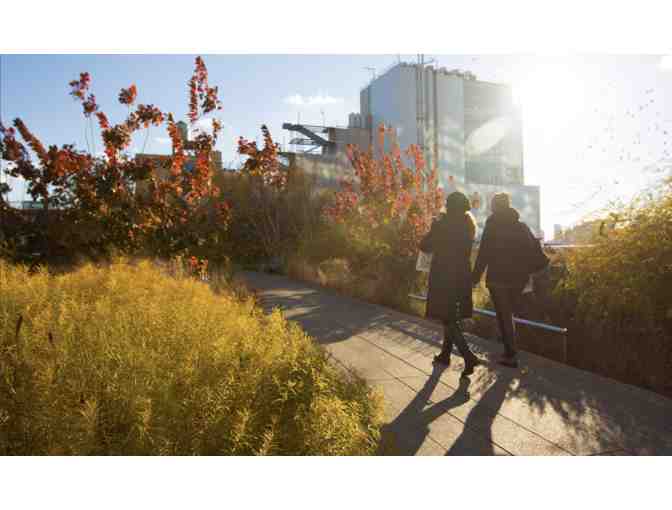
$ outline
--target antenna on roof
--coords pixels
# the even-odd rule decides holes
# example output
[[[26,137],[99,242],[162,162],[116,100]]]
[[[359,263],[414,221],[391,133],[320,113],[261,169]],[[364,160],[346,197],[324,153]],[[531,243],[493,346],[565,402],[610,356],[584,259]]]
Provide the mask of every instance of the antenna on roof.
[[[425,60],[425,55],[423,54],[419,54],[417,55],[418,65],[423,66],[433,63],[437,62],[435,58],[430,58],[427,60]]]

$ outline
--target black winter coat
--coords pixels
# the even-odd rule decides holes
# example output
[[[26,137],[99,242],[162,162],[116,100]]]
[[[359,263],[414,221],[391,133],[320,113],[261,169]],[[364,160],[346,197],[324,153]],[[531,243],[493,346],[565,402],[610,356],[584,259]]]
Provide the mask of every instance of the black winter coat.
[[[530,273],[525,261],[531,250],[534,243],[538,243],[528,226],[524,223],[519,221],[519,214],[515,209],[509,208],[491,215],[486,222],[481,240],[478,254],[473,273],[474,282],[480,281],[483,273],[487,267],[486,286],[505,286],[523,289],[527,283]]]
[[[475,230],[470,218],[460,216],[452,217],[443,214],[433,223],[430,231],[421,242],[420,247],[421,251],[433,254],[429,276],[429,284],[426,314],[428,318],[438,319],[442,321],[451,322],[472,316],[473,309],[470,255],[475,236]]]

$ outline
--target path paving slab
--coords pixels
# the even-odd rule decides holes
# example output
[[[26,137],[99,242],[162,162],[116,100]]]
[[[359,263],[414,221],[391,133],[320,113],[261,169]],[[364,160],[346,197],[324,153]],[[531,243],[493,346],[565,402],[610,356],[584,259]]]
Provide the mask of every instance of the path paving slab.
[[[275,275],[244,273],[245,282],[257,291],[266,310],[280,308],[287,319],[297,322],[343,366],[358,373],[384,392],[387,425],[383,428],[382,454],[414,455],[672,455],[672,400],[648,391],[568,366],[528,353],[521,353],[520,369],[502,367],[493,362],[502,347],[496,342],[468,335],[472,348],[484,361],[468,379],[460,377],[464,360],[455,353],[450,366],[442,369],[433,364],[432,358],[440,349],[442,330],[439,324],[341,295],[329,289]]]

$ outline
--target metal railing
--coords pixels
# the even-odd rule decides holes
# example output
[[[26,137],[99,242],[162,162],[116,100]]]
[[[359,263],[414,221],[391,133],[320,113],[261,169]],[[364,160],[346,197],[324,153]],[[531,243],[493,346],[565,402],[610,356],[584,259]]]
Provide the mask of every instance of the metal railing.
[[[563,327],[556,326],[543,323],[520,318],[514,316],[513,319],[515,323],[544,330],[561,336],[563,340],[563,361],[567,363],[567,339],[568,329]],[[495,318],[496,316],[496,312],[478,308],[474,308],[473,312],[479,315]],[[427,296],[418,294],[409,294],[410,298],[423,301],[427,301]]]
[[[596,246],[595,244],[589,244],[567,243],[560,243],[556,244],[546,242],[542,244],[544,248],[555,249],[571,249],[584,248],[588,248]]]
[[[15,209],[28,210],[32,210],[41,209],[45,208],[41,202],[22,200],[24,201],[9,201],[7,202],[9,206]]]

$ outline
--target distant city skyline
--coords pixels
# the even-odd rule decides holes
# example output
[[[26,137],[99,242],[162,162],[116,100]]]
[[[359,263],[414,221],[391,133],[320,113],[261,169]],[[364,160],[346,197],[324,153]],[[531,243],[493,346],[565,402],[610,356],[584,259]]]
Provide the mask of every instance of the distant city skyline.
[[[541,186],[541,222],[547,238],[552,238],[555,224],[569,225],[604,205],[610,199],[628,196],[659,175],[653,170],[672,165],[672,56],[575,56],[569,57],[425,55],[438,66],[471,71],[481,80],[512,84],[523,115],[523,160],[526,184]],[[359,112],[359,93],[372,77],[400,60],[415,61],[416,55],[203,55],[210,74],[210,85],[218,85],[224,108],[218,115],[225,125],[219,146],[224,162],[238,160],[235,150],[238,136],[254,139],[260,138],[260,124],[268,125],[275,140],[282,144],[289,140],[289,133],[282,130],[282,123],[298,121],[311,124],[346,125],[350,112]],[[125,108],[116,101],[120,89],[134,83],[138,86],[138,101],[155,105],[184,119],[187,111],[187,81],[193,69],[194,55],[4,55],[0,56],[0,119],[6,126],[19,116],[46,145],[72,143],[86,150],[85,124],[80,105],[69,96],[68,82],[86,70],[92,74],[92,90],[103,110],[116,122],[126,116]],[[152,128],[133,139],[132,152],[170,153],[170,142],[165,128]],[[12,200],[21,200],[23,188],[10,180]],[[96,135],[94,152],[102,152],[100,138]]]

